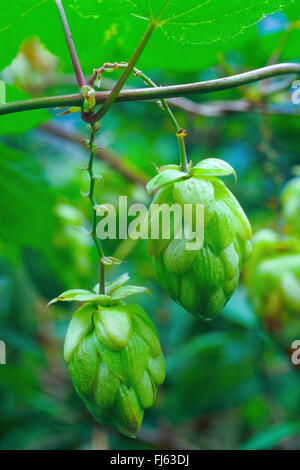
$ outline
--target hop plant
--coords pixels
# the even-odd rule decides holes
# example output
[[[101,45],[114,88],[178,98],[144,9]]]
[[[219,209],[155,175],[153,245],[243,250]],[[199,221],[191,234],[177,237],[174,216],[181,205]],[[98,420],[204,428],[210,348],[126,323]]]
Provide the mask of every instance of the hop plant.
[[[107,288],[108,295],[99,295],[92,292],[80,290],[67,291],[51,302],[73,300],[86,301],[74,314],[69,325],[64,346],[64,357],[68,365],[70,374],[77,392],[95,419],[104,426],[112,427],[130,437],[135,437],[139,430],[143,417],[144,410],[153,405],[157,391],[157,387],[163,383],[165,376],[165,365],[157,332],[153,323],[142,308],[135,304],[124,304],[123,298],[134,293],[145,291],[145,288],[123,285],[128,278],[124,276]]]
[[[295,177],[286,185],[283,191],[281,196],[282,208],[282,215],[284,220],[287,224],[288,232],[295,235],[300,236],[300,177]]]
[[[273,231],[268,229],[264,229],[257,232],[253,238],[253,253],[245,268],[245,283],[248,289],[249,298],[264,328],[275,340],[280,345],[284,348],[289,348],[294,340],[298,339],[300,330],[300,245],[299,241],[291,237],[280,235]]]
[[[153,257],[157,280],[170,297],[191,313],[206,320],[211,319],[220,312],[233,293],[237,286],[242,267],[251,250],[251,226],[246,216],[238,202],[226,186],[218,177],[235,173],[232,167],[224,161],[217,159],[206,159],[189,169],[188,175],[173,166],[160,168],[158,175],[149,182],[147,188],[150,193],[158,190],[153,200],[149,213],[149,227],[150,231],[154,216],[151,210],[154,204],[165,205],[170,208],[175,204],[179,205],[183,212],[185,204],[193,204],[193,220],[190,226],[181,230],[181,238],[178,234],[174,217],[171,217],[171,229],[169,238],[163,237],[161,220],[159,223],[159,235],[157,239],[149,238],[149,251]],[[187,233],[192,233],[197,215],[196,204],[204,205],[204,238],[202,247],[195,250],[187,249],[187,243],[191,242]]]

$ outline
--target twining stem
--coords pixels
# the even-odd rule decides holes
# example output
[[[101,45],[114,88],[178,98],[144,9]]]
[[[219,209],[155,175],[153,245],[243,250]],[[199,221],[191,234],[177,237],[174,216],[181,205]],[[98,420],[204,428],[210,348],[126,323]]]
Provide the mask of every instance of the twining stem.
[[[88,144],[90,151],[90,156],[87,168],[90,178],[90,184],[88,196],[92,206],[92,226],[90,234],[95,244],[98,253],[100,269],[99,272],[99,294],[105,294],[105,269],[104,265],[101,261],[104,256],[104,253],[99,239],[96,232],[97,226],[97,203],[94,194],[95,184],[96,178],[93,171],[94,156],[97,150],[94,144],[95,137],[99,127],[95,120],[90,125],[90,138]],[[74,71],[80,91],[81,91],[85,84],[85,81],[73,41],[72,36],[61,0],[55,0],[61,19],[70,56],[73,66]],[[82,96],[85,103],[88,97]]]
[[[178,140],[179,149],[181,166],[182,171],[188,172],[188,164],[185,146],[184,136],[185,137],[187,132],[180,127],[176,118],[165,99],[160,99],[161,109],[165,112],[171,123],[176,133],[176,136]],[[145,83],[153,88],[158,86],[147,76],[139,70],[135,70],[134,75],[142,78]]]
[[[61,0],[55,0],[59,12],[63,27],[68,48],[73,67],[76,77],[78,85],[80,89],[85,85],[85,80],[81,68],[73,41],[72,36]]]
[[[182,171],[188,172],[188,164],[185,146],[184,136],[185,137],[187,132],[180,127],[176,118],[165,99],[160,99],[161,109],[165,112],[171,123],[176,133],[176,136],[178,140],[179,149],[181,166]],[[141,77],[144,81],[147,84],[153,88],[158,86],[148,77],[142,72],[138,70],[135,70],[135,76]]]
[[[105,115],[112,105],[117,98],[120,92],[125,84],[144,49],[155,29],[157,25],[152,22],[150,22],[147,29],[138,46],[128,63],[124,71],[114,87],[98,112],[96,113],[95,118],[98,122]]]
[[[283,63],[257,69],[232,76],[223,78],[199,82],[169,86],[164,86],[153,88],[146,88],[122,90],[116,98],[115,102],[151,101],[155,101],[164,98],[173,98],[195,94],[209,94],[219,91],[226,90],[269,78],[285,75],[296,74],[300,74],[300,64],[294,63]],[[80,93],[66,95],[45,97],[7,103],[0,106],[0,116],[13,113],[37,109],[76,106],[82,106],[84,99]],[[106,102],[112,92],[109,91],[96,92],[95,98],[97,105]]]
[[[98,177],[95,177],[93,169],[94,157],[97,150],[94,144],[95,137],[98,130],[98,124],[90,124],[90,136],[88,146],[90,149],[90,156],[88,165],[87,170],[89,174],[90,178],[90,186],[88,196],[90,200],[92,207],[92,222],[91,235],[95,244],[99,258],[100,265],[99,282],[99,294],[105,294],[105,267],[101,261],[104,256],[104,253],[99,239],[96,232],[97,226],[97,203],[94,195],[95,183]]]
[[[188,172],[188,164],[185,146],[184,138],[186,135],[186,131],[181,128],[178,123],[175,116],[171,110],[166,100],[162,98],[159,102],[161,109],[165,112],[171,123],[175,131],[178,142],[180,156],[180,160],[182,171]],[[105,70],[110,70],[127,69],[127,63],[106,63],[93,73],[88,82],[90,86],[93,86],[96,79],[100,77]],[[145,84],[153,88],[158,87],[153,80],[135,67],[133,67],[133,72],[134,76],[142,79]]]

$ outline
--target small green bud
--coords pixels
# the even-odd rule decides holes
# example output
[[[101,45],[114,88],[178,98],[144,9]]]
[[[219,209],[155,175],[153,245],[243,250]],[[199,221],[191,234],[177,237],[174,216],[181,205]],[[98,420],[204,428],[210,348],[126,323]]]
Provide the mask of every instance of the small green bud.
[[[84,100],[83,107],[84,112],[92,112],[96,105],[96,101],[95,97],[96,95],[95,90],[91,87],[87,85],[84,85],[81,89],[80,91],[82,96]]]

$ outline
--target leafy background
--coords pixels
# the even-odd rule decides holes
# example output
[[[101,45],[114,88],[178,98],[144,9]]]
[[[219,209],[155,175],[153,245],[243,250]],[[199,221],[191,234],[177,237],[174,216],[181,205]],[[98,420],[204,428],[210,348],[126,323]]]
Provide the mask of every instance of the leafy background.
[[[167,360],[167,378],[152,409],[146,411],[142,431],[136,440],[130,440],[95,423],[74,391],[62,357],[63,338],[74,307],[63,305],[44,310],[48,301],[62,291],[71,288],[91,288],[97,281],[97,260],[95,251],[84,230],[89,228],[90,208],[80,192],[86,185],[81,169],[88,157],[79,140],[86,132],[77,115],[58,117],[56,110],[29,112],[0,117],[0,338],[7,343],[7,365],[0,365],[0,449],[150,449],[241,449],[300,449],[300,409],[299,372],[292,368],[285,354],[263,333],[247,297],[242,283],[220,316],[210,323],[199,322],[169,299],[156,284],[145,241],[105,241],[105,252],[127,261],[109,272],[110,279],[128,270],[134,283],[150,287],[154,297],[135,297],[156,323]],[[255,230],[273,224],[279,209],[278,197],[284,184],[291,178],[293,166],[299,163],[299,111],[290,101],[292,76],[242,89],[226,91],[192,99],[202,106],[200,115],[173,108],[182,126],[188,130],[187,145],[189,157],[196,163],[207,156],[223,158],[236,168],[238,184],[227,181],[248,215]],[[202,7],[182,15],[179,26],[173,18],[157,30],[138,65],[160,84],[183,83],[218,77],[279,61],[299,60],[299,28],[300,8],[296,2],[239,0],[230,3],[240,14],[227,16],[229,2],[212,0]],[[1,78],[7,82],[7,100],[76,92],[59,19],[54,3],[12,0],[1,13],[0,32],[3,43],[0,60]],[[105,184],[97,189],[98,200],[117,204],[119,195],[127,195],[130,202],[150,203],[142,182],[156,174],[151,161],[159,166],[177,161],[177,144],[169,123],[154,103],[116,104],[104,119],[97,145],[106,149],[113,164],[107,164],[107,158],[97,159],[97,171],[102,174]],[[127,60],[145,30],[150,11],[147,2],[138,0],[135,8],[127,1],[101,2],[78,0],[64,4],[85,74],[108,60]],[[262,99],[273,110],[271,114],[223,112],[221,106],[261,97],[265,89],[276,89]],[[182,2],[172,1],[161,19],[182,13]],[[113,73],[102,84],[109,87],[118,75]],[[151,0],[152,11],[156,14],[162,2]],[[197,24],[205,19],[213,20],[205,30]],[[189,10],[198,5],[197,1],[186,1]],[[283,10],[261,19],[264,14],[278,11],[282,5]],[[33,38],[38,37],[47,51]],[[132,77],[130,85],[138,85]]]

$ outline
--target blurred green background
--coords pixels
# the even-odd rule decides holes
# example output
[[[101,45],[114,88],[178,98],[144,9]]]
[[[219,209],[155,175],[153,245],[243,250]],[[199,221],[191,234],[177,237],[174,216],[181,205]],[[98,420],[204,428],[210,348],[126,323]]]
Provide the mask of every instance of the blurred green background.
[[[286,352],[262,328],[249,301],[243,281],[221,314],[210,323],[198,321],[167,297],[155,282],[151,258],[145,241],[109,240],[104,242],[105,253],[127,261],[109,270],[108,279],[129,271],[132,283],[148,286],[154,297],[138,296],[134,299],[147,311],[157,326],[167,363],[167,378],[160,390],[154,407],[146,411],[141,431],[137,439],[130,440],[95,423],[73,388],[62,354],[64,336],[75,305],[56,305],[46,310],[48,301],[63,291],[72,288],[90,289],[96,284],[98,271],[96,251],[87,233],[90,222],[90,204],[81,194],[86,184],[82,168],[89,156],[79,141],[88,134],[77,114],[58,117],[59,110],[22,113],[0,118],[0,337],[7,345],[7,365],[0,365],[0,449],[300,449],[300,371],[293,367]],[[283,186],[293,177],[293,168],[300,163],[299,140],[300,121],[299,108],[291,103],[293,76],[257,83],[246,88],[193,97],[193,102],[203,105],[192,112],[180,109],[180,102],[173,108],[181,126],[187,130],[186,144],[189,157],[195,164],[203,158],[214,157],[224,159],[234,167],[238,176],[237,185],[228,177],[226,182],[241,204],[256,231],[264,227],[280,228],[280,196]],[[96,162],[97,172],[103,176],[104,185],[97,188],[97,201],[118,204],[118,195],[127,195],[129,204],[137,202],[150,203],[143,183],[156,174],[152,161],[158,166],[178,161],[177,143],[168,120],[155,103],[127,103],[115,105],[103,121],[96,145],[107,150]],[[166,62],[166,69],[153,69],[150,60],[145,60],[144,69],[158,84],[184,83],[220,77],[277,62],[300,59],[298,9],[269,16],[246,32],[235,45],[216,46],[195,70],[189,63],[175,72]],[[26,94],[42,96],[76,92],[76,86],[68,68],[43,49],[36,40],[26,40],[13,63],[2,71],[0,76],[7,84],[7,100],[20,99]],[[109,88],[118,75],[113,72],[102,82]],[[140,86],[133,77],[129,85]],[[240,112],[229,107],[240,106]]]

